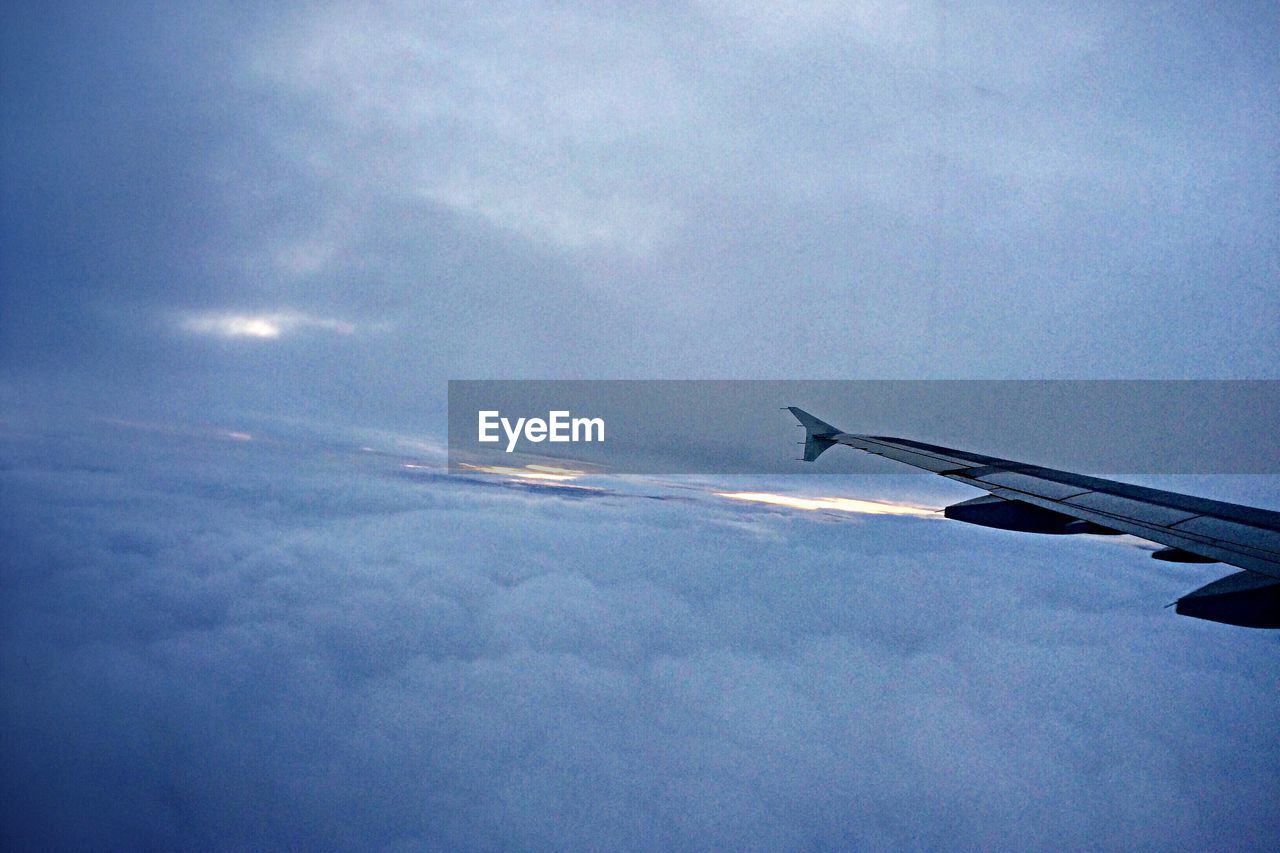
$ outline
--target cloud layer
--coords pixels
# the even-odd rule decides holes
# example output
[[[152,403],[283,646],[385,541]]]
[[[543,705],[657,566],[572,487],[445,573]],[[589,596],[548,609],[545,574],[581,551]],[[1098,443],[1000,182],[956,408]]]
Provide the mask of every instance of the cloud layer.
[[[1163,567],[1114,542],[1023,537],[922,518],[814,512],[721,499],[702,486],[625,485],[595,491],[438,474],[429,459],[264,438],[234,441],[114,426],[95,436],[6,435],[3,480],[4,827],[10,842],[45,847],[255,847],[587,849],[937,847],[1269,848],[1276,840],[1274,637],[1174,617],[1159,606],[1203,579],[1204,567]],[[877,497],[874,479],[840,481],[855,496]]]

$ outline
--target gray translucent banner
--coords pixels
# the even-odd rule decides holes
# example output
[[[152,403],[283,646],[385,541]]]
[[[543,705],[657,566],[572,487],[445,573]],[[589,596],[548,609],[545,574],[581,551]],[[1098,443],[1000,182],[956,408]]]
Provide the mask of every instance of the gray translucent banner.
[[[797,462],[804,433],[784,406],[797,406],[846,432],[905,438],[1033,464],[1094,474],[1280,474],[1277,438],[1280,421],[1280,381],[1258,380],[921,380],[795,381],[539,380],[454,380],[449,382],[449,459],[451,470],[539,465],[626,474],[904,473],[902,466],[840,446],[811,463]]]

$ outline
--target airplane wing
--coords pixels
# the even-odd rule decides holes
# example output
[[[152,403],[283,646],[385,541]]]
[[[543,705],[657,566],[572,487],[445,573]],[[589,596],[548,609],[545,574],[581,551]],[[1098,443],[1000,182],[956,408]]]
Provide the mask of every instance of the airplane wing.
[[[1003,529],[1053,534],[1126,533],[1166,546],[1151,555],[1157,559],[1174,562],[1223,563],[1244,569],[1185,595],[1176,602],[1176,613],[1245,627],[1280,628],[1280,513],[1041,467],[900,438],[846,433],[798,408],[787,407],[806,430],[804,461],[813,461],[828,448],[840,444],[908,464],[987,491],[987,495],[947,507],[944,512],[947,518]]]

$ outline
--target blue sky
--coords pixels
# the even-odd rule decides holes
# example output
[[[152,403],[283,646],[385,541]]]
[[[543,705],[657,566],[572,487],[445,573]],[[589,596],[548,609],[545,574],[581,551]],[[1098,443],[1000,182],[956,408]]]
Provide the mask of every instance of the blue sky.
[[[5,4],[0,14],[0,388],[5,836],[20,847],[236,848],[297,845],[380,849],[1005,847],[1274,848],[1277,826],[1275,639],[1174,617],[1160,605],[1216,576],[1202,567],[1155,566],[1135,544],[1022,537],[919,517],[814,511],[717,497],[724,489],[874,499],[935,508],[973,493],[912,478],[560,482],[440,476],[448,378],[1280,378],[1277,8],[1258,4],[707,2],[664,4]],[[1188,491],[1277,507],[1275,480],[1219,477],[1185,481]]]

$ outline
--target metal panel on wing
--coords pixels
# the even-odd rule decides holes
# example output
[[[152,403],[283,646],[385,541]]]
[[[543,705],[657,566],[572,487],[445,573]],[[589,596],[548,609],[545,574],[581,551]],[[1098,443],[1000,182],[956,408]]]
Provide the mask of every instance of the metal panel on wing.
[[[1208,537],[1227,542],[1236,543],[1262,551],[1274,553],[1280,556],[1280,533],[1224,519],[1205,516],[1201,516],[1174,525],[1174,530]]]
[[[1079,486],[1046,479],[1042,477],[1010,471],[986,475],[978,478],[983,482],[1014,489],[1018,491],[1041,496],[1056,500],[1062,500],[1082,494],[1086,494],[1090,491]]]
[[[1195,517],[1196,513],[1098,491],[1065,499],[1064,503],[1144,523],[1168,527]]]

